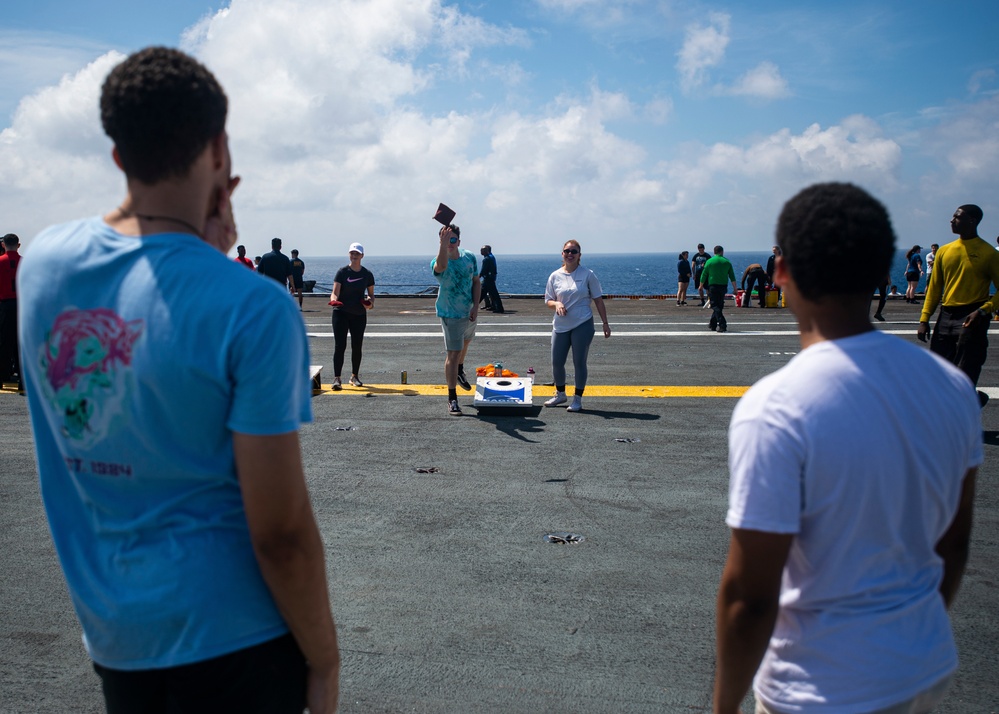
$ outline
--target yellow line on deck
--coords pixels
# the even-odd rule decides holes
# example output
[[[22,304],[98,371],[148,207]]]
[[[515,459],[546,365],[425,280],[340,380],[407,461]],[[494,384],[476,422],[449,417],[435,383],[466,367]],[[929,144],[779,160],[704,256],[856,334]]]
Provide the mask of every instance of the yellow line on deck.
[[[739,398],[750,388],[747,386],[641,386],[619,385],[588,385],[585,392],[586,397],[634,397],[657,398]],[[443,385],[419,384],[368,384],[360,388],[344,385],[342,391],[334,392],[329,384],[322,384],[322,390],[315,390],[315,394],[329,395],[362,396],[366,394],[409,396],[446,396],[447,388]],[[532,389],[533,397],[549,397],[554,395],[555,389],[551,386],[534,385]],[[459,388],[458,396],[474,396],[474,391],[466,391]],[[571,394],[571,384],[568,390]]]
[[[643,386],[621,385],[588,385],[585,392],[586,397],[634,397],[659,398],[739,398],[750,388],[745,386]],[[392,396],[446,396],[447,390],[445,385],[417,384],[367,384],[361,388],[344,385],[342,391],[334,392],[329,384],[323,384],[321,390],[313,390],[314,395],[364,396],[368,394]],[[555,395],[554,386],[533,385],[532,396],[545,398]],[[0,387],[0,393],[17,395],[16,387],[4,385]],[[459,388],[458,396],[474,396],[474,391],[466,391]],[[568,390],[571,395],[572,388],[570,384]]]

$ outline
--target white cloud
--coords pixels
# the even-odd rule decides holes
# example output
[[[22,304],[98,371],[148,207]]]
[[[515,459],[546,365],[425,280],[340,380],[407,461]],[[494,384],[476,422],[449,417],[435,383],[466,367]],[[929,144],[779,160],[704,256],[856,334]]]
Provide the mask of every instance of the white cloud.
[[[590,26],[601,28],[620,25],[629,21],[633,12],[640,9],[646,4],[644,0],[537,0],[537,4],[542,8],[548,11],[577,17]]]
[[[747,233],[758,243],[764,241],[783,202],[805,185],[821,181],[853,181],[882,194],[896,190],[902,155],[901,148],[892,140],[883,136],[877,123],[865,117],[854,116],[826,129],[814,124],[798,135],[785,128],[747,144],[718,143],[708,146],[690,145],[681,159],[661,165],[664,176],[661,209],[669,222],[690,223],[693,219],[710,226],[705,242],[720,241],[731,246],[734,240],[744,240]]]
[[[731,16],[723,13],[711,13],[708,25],[692,25],[687,27],[683,46],[679,52],[676,67],[680,77],[681,90],[688,94],[708,84],[712,69],[720,68],[724,63],[727,48],[731,40],[730,35]],[[776,65],[769,61],[764,61],[737,79],[733,84],[715,83],[709,92],[716,95],[746,96],[763,99],[778,99],[790,95],[787,82]]]
[[[606,0],[538,0],[538,4],[543,8],[568,12],[574,12],[585,9],[597,8],[606,4]]]
[[[226,10],[203,20],[186,35],[185,44],[217,73],[231,99],[230,130],[236,171],[245,178],[235,198],[241,237],[253,253],[275,235],[288,236],[306,255],[338,254],[345,242],[363,236],[373,255],[423,253],[434,237],[431,212],[441,199],[456,208],[464,230],[511,253],[545,250],[570,235],[586,242],[591,253],[621,250],[620,226],[628,225],[627,251],[658,250],[689,237],[695,225],[702,240],[737,249],[763,243],[782,202],[804,185],[819,180],[852,180],[901,203],[900,215],[915,215],[906,200],[935,216],[959,194],[991,211],[982,195],[999,195],[995,170],[999,154],[999,98],[984,94],[973,104],[943,103],[889,135],[876,120],[859,115],[800,129],[783,128],[718,140],[715,127],[703,127],[704,140],[678,145],[668,134],[683,130],[690,103],[659,94],[657,85],[632,95],[616,79],[579,88],[557,83],[559,95],[536,98],[544,86],[543,68],[483,55],[482,47],[525,47],[520,30],[494,27],[433,0],[291,0],[281,3],[237,0]],[[27,238],[47,223],[108,210],[121,198],[124,181],[109,159],[110,144],[100,130],[96,100],[102,79],[121,55],[109,53],[22,99],[10,126],[0,133],[0,209],[9,229]],[[788,87],[775,64],[762,63],[726,88],[711,80],[724,62],[729,29],[728,16],[717,15],[705,26],[689,28],[681,63],[689,80],[706,91],[766,98],[783,97]],[[456,53],[445,38],[464,38]]]
[[[782,98],[789,95],[787,82],[781,75],[777,66],[770,62],[764,61],[744,75],[727,91],[731,94],[770,99]]]
[[[0,29],[0,84],[3,88],[5,97],[22,97],[33,92],[39,87],[57,83],[63,76],[77,72],[83,66],[105,53],[106,49],[92,42],[79,38],[52,33],[33,33]],[[13,112],[17,104],[0,107],[0,113]]]
[[[730,15],[722,13],[712,13],[706,26],[692,25],[687,28],[684,43],[678,54],[677,69],[680,75],[682,90],[688,92],[702,85],[707,80],[708,70],[721,64],[729,41]]]
[[[494,28],[478,18],[467,17],[437,0],[373,0],[369,2],[298,0],[276,3],[259,0],[234,0],[229,7],[196,23],[184,36],[182,46],[205,62],[219,78],[231,99],[229,129],[236,171],[245,177],[237,197],[241,230],[273,234],[288,227],[288,211],[299,211],[296,222],[335,211],[355,212],[358,223],[385,212],[387,203],[396,215],[404,215],[408,201],[427,202],[434,187],[450,180],[440,169],[460,167],[470,140],[471,118],[452,112],[444,116],[426,116],[406,105],[415,97],[431,95],[439,73],[461,68],[472,47],[524,41],[520,31]],[[76,196],[58,215],[100,212],[119,199],[123,180],[108,158],[111,143],[102,135],[97,108],[100,83],[121,55],[109,54],[69,79],[22,100],[12,126],[0,135],[0,151],[9,170],[0,179],[0,202],[30,187],[48,192],[35,198],[49,202],[61,195]],[[4,210],[5,217],[20,224],[23,235],[31,235],[52,219],[54,214],[33,207],[18,214]],[[437,105],[444,109],[452,103],[443,95]],[[518,78],[515,68],[507,71],[508,82]]]
[[[999,181],[996,177],[996,167],[999,163],[999,96],[991,96],[973,104],[954,107],[945,115],[942,122],[923,131],[920,136],[924,149],[941,158],[940,169],[943,173],[943,182],[958,186],[974,187],[976,192],[986,187],[993,195],[999,187]]]
[[[106,202],[120,194],[123,182],[110,160],[111,143],[102,134],[98,106],[99,88],[110,69],[124,57],[112,51],[72,75],[67,75],[55,86],[45,88],[22,100],[15,113],[11,126],[0,132],[0,165],[5,166],[0,178],[0,192],[3,196],[2,211],[6,221],[30,228],[24,234],[29,235],[48,223],[99,210],[99,200]]]
[[[982,91],[984,87],[995,84],[997,75],[996,71],[990,68],[977,71],[973,73],[968,83],[968,93],[974,95]]]
[[[670,97],[653,99],[644,106],[643,111],[643,116],[654,125],[661,125],[667,123],[674,111],[674,103]]]
[[[570,102],[562,109],[547,116],[529,117],[513,114],[498,118],[492,131],[491,152],[481,161],[480,166],[489,205],[507,210],[516,208],[537,217],[538,222],[553,231],[560,223],[606,225],[617,212],[615,206],[631,205],[644,190],[639,168],[645,157],[644,149],[613,134],[602,124],[610,106],[613,112],[620,112],[619,98],[595,92],[588,103]]]

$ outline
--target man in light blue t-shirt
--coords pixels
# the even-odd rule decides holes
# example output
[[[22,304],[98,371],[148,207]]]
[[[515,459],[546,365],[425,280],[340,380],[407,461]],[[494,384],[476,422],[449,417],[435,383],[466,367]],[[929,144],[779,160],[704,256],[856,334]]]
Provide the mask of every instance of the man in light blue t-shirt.
[[[448,390],[448,412],[454,416],[462,416],[457,400],[456,385],[460,384],[464,390],[471,390],[471,386],[464,373],[463,364],[468,347],[475,333],[476,321],[480,299],[481,287],[475,256],[470,252],[460,248],[460,228],[452,223],[439,231],[440,245],[438,254],[431,262],[432,271],[439,284],[436,306],[436,312],[441,321],[446,347],[445,373]]]
[[[225,257],[237,240],[230,198],[240,179],[233,178],[226,131],[227,98],[212,73],[186,54],[166,48],[151,48],[132,55],[111,71],[102,88],[100,117],[128,186],[122,203],[106,214],[49,228],[31,242],[19,273],[22,355],[43,500],[59,561],[110,713],[150,711],[335,712],[338,697],[339,653],[329,598],[322,541],[309,502],[298,439],[298,424],[311,420],[308,344],[301,317],[286,289]]]

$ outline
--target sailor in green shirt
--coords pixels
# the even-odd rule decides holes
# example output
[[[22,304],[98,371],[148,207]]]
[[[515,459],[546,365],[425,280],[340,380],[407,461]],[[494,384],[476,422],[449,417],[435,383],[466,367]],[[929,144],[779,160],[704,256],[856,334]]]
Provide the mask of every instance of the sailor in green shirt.
[[[723,332],[727,332],[727,323],[723,314],[725,296],[728,283],[731,282],[734,292],[737,287],[733,266],[730,261],[723,256],[724,250],[722,246],[714,246],[714,255],[705,262],[701,277],[701,284],[707,286],[712,309],[712,314],[709,324],[709,330]]]

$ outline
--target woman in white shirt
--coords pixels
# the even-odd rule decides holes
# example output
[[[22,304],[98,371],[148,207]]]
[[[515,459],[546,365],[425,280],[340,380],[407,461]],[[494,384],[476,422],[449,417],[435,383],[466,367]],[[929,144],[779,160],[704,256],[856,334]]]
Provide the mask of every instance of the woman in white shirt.
[[[566,410],[578,413],[582,408],[581,401],[587,378],[587,354],[595,332],[590,301],[594,303],[602,319],[604,337],[609,338],[611,333],[602,296],[600,283],[592,271],[580,265],[581,249],[578,241],[570,240],[564,244],[562,252],[563,266],[551,274],[548,280],[545,293],[546,304],[555,311],[552,336],[552,369],[557,395],[545,402],[545,406],[557,406],[567,402],[565,365],[570,348],[573,354],[574,374],[574,398]]]

